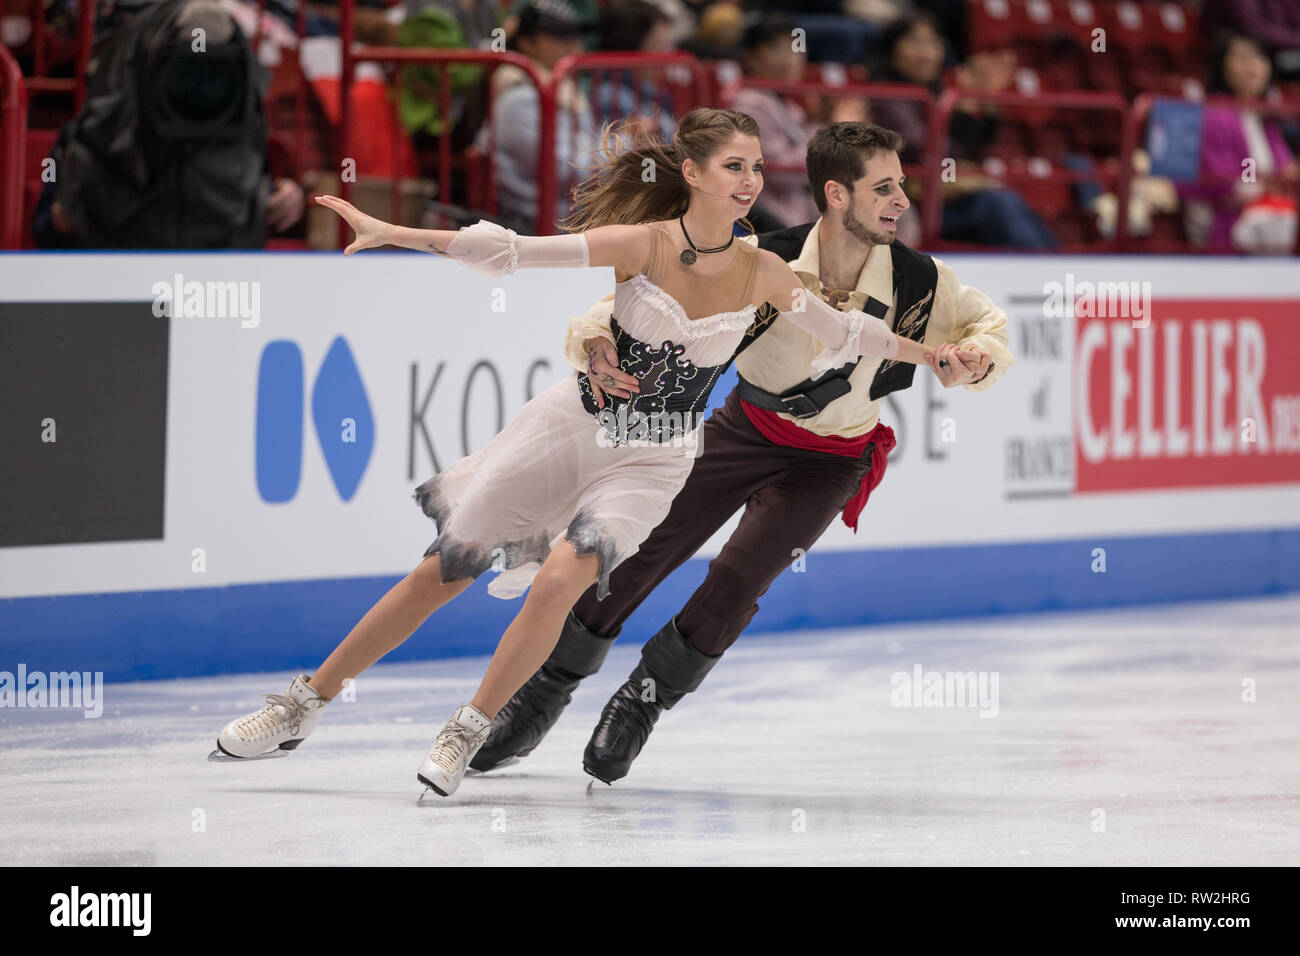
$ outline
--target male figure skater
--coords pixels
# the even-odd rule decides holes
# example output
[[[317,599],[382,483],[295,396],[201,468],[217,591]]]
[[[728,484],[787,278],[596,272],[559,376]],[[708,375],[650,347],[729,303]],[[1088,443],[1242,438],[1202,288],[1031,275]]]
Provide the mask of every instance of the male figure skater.
[[[882,476],[895,437],[877,416],[885,395],[910,386],[915,366],[867,357],[811,380],[808,363],[825,345],[765,306],[736,355],[740,384],[703,426],[701,455],[667,516],[637,552],[612,572],[608,597],[598,601],[593,587],[576,604],[550,657],[497,715],[489,737],[470,765],[481,771],[532,751],[559,716],[581,679],[596,673],[625,620],[659,583],[698,550],[741,506],[745,509],[739,526],[710,565],[707,577],[679,613],[644,645],[640,662],[606,706],[583,756],[585,772],[607,783],[625,776],[661,713],[697,687],[758,611],[757,600],[791,561],[795,548],[808,550],[838,513],[856,531],[858,514]],[[896,240],[897,220],[908,208],[898,154],[904,142],[897,133],[866,122],[842,122],[819,129],[809,144],[805,165],[821,215],[816,222],[757,236],[758,244],[783,256],[809,292],[840,308],[853,307],[884,319],[897,333],[929,346],[928,362],[945,387],[989,388],[1014,363],[1006,338],[1006,314],[979,290],[961,284],[950,268]],[[619,370],[609,328],[611,295],[571,323],[566,345],[569,361],[588,375],[594,390],[625,399],[638,380]]]

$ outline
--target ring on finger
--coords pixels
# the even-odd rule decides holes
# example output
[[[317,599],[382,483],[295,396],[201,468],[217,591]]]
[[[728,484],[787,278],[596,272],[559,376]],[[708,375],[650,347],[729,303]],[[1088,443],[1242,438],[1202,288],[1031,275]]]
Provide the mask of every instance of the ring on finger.
[[[602,384],[606,387],[611,387],[615,385],[615,380],[611,374],[606,374],[602,380]]]

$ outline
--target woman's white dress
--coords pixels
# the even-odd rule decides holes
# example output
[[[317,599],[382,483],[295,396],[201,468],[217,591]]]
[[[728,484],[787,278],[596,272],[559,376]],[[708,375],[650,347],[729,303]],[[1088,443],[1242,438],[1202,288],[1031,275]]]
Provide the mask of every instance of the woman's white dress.
[[[462,580],[490,570],[500,571],[487,590],[497,598],[513,598],[526,590],[552,548],[567,537],[578,553],[599,555],[598,598],[606,597],[611,570],[632,554],[666,516],[673,499],[685,482],[698,453],[698,427],[681,439],[656,445],[644,440],[614,444],[607,429],[583,405],[580,373],[574,372],[532,399],[490,443],[417,487],[413,495],[425,513],[437,523],[439,535],[424,554],[441,554],[443,581]],[[657,388],[678,389],[677,380],[699,374],[716,379],[734,353],[758,311],[753,305],[692,320],[679,302],[642,273],[616,285],[613,314],[619,327],[651,358],[663,356],[660,370],[671,368],[671,374],[646,376],[639,397],[643,407],[653,407]],[[711,386],[710,379],[702,390],[701,411]]]

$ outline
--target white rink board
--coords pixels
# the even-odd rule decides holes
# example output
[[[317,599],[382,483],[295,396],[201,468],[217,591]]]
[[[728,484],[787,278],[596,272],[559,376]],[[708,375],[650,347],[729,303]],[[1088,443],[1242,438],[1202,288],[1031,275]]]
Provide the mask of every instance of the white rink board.
[[[496,430],[492,377],[481,370],[466,396],[466,382],[475,363],[488,359],[499,372],[506,420],[524,404],[531,369],[534,395],[568,371],[561,349],[567,320],[613,288],[612,270],[538,270],[492,281],[453,263],[416,255],[369,252],[344,259],[336,254],[14,255],[0,257],[0,301],[151,301],[153,285],[181,273],[188,280],[260,282],[260,321],[247,329],[237,319],[170,318],[164,541],[0,548],[0,598],[399,574],[412,568],[436,532],[410,498],[412,487],[434,473],[434,463],[418,440],[410,468],[412,367],[421,397],[441,364],[440,377],[423,420],[442,466],[485,444]],[[939,389],[924,369],[911,389],[893,396],[882,417],[900,436],[883,485],[873,494],[856,537],[837,520],[818,547],[835,550],[1049,540],[1090,535],[1149,535],[1300,526],[1300,487],[1295,482],[1074,494],[1057,479],[1048,497],[1015,497],[1026,486],[1006,474],[1006,445],[1011,437],[1072,434],[1072,319],[1060,328],[1063,355],[1020,356],[1004,381],[984,393]],[[1020,351],[1022,325],[1037,314],[1044,285],[1072,273],[1077,281],[1149,280],[1154,298],[1300,299],[1300,271],[1293,260],[953,256],[948,260],[965,282],[979,287],[1009,311],[1012,349]],[[292,340],[303,352],[306,394],[301,485],[291,501],[267,504],[258,492],[254,462],[258,364],[268,342]],[[328,348],[343,335],[357,363],[376,424],[373,452],[354,498],[342,501],[326,470],[311,417],[311,385]],[[208,567],[200,581],[190,568],[194,548],[204,548]],[[731,529],[730,523],[700,552],[713,555]],[[941,441],[944,418],[951,419],[957,441]]]

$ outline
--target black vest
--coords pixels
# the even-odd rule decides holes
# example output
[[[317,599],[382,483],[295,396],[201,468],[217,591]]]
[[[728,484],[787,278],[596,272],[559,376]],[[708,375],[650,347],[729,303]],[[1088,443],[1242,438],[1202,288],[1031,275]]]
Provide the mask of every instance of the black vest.
[[[915,341],[923,340],[933,304],[937,285],[937,267],[932,258],[896,240],[890,244],[892,262],[895,315],[894,332]],[[815,379],[806,379],[775,398],[796,397],[805,403],[799,411],[785,403],[776,404],[776,410],[787,411],[799,417],[810,417],[850,390],[847,379],[857,364],[856,360]],[[757,235],[759,247],[774,252],[787,262],[797,259],[815,222]],[[871,400],[876,400],[892,392],[911,387],[916,366],[910,363],[884,360],[876,372],[868,393]],[[737,355],[754,342],[780,314],[770,303],[764,303],[737,350]],[[869,299],[864,311],[882,318],[889,304]],[[757,388],[742,379],[742,397],[752,401]],[[817,399],[808,405],[804,398],[811,391]]]

